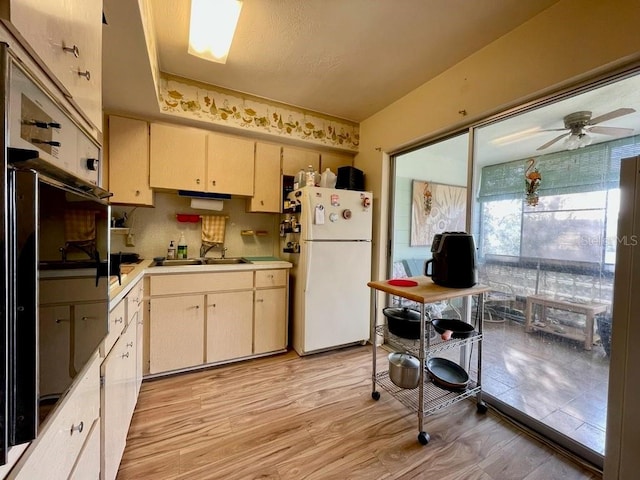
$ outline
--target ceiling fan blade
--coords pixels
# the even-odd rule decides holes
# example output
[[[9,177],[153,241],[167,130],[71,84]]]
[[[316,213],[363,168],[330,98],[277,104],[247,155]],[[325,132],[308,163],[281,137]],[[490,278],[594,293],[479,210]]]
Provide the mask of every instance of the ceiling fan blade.
[[[629,114],[635,112],[636,110],[632,108],[620,108],[607,113],[591,119],[589,122],[589,125],[593,125]]]
[[[535,133],[541,132],[545,132],[562,131],[566,131],[570,129],[566,128],[558,128],[556,129],[544,129],[540,130],[537,132]]]
[[[538,151],[543,150],[549,147],[563,138],[569,136],[570,132],[558,136],[550,141],[537,148]]]
[[[595,127],[590,127],[586,129],[588,132],[593,133],[608,135],[614,136],[618,137],[631,135],[634,131],[634,129],[628,128],[613,127],[599,126],[593,126]]]

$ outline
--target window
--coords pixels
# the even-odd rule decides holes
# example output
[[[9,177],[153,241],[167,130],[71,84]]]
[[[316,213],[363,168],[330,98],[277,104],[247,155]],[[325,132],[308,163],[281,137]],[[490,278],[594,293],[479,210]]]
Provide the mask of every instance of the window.
[[[481,206],[479,255],[486,260],[537,261],[570,263],[587,267],[597,265],[613,268],[617,243],[616,233],[619,204],[618,182],[621,159],[640,154],[640,135],[588,147],[577,151],[565,151],[537,157],[536,166],[542,174],[538,205],[532,207],[526,204],[524,190],[524,173],[529,159],[483,167],[479,197]]]
[[[561,195],[542,196],[536,207],[527,206],[523,200],[505,200],[487,201],[482,203],[481,257],[506,256],[535,259],[558,260],[569,262],[614,264],[615,260],[616,233],[616,223],[619,205],[619,191],[616,189]]]

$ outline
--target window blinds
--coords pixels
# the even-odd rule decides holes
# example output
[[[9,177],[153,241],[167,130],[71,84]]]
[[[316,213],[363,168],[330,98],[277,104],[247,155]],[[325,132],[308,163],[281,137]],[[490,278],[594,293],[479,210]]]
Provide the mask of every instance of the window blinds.
[[[614,188],[618,188],[621,159],[640,154],[640,135],[634,136],[586,147],[576,150],[557,152],[537,157],[535,166],[542,175],[542,181],[538,190],[539,196],[577,193]],[[482,168],[479,196],[480,201],[511,199],[525,196],[525,172],[529,158],[505,163],[486,166]]]

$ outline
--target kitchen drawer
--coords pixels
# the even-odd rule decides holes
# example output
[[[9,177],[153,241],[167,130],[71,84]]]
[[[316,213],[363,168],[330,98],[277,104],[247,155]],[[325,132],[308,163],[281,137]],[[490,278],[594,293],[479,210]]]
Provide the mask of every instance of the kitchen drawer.
[[[187,274],[167,275],[159,275],[151,276],[150,281],[150,293],[152,296],[157,295],[163,295],[223,291],[249,289],[253,289],[253,271],[238,271],[232,272]]]
[[[10,474],[7,479],[28,480],[50,478],[67,478],[90,434],[95,421],[99,418],[100,398],[100,358],[95,352],[93,356],[88,362],[85,368],[76,379],[74,384],[45,424],[38,437],[27,450]]]
[[[98,479],[100,475],[100,455],[101,451],[100,438],[100,420],[96,419],[94,422],[87,439],[69,477],[69,480],[75,480]]]
[[[260,270],[256,271],[255,284],[255,288],[265,288],[279,286],[284,286],[287,284],[288,270],[286,269],[279,269],[277,270]]]
[[[114,345],[124,328],[126,315],[125,301],[120,301],[117,306],[110,311],[109,316],[109,330],[101,347],[100,352],[101,356],[105,357]]]
[[[135,315],[140,309],[143,301],[143,282],[141,279],[131,290],[126,296],[127,308],[127,313],[128,319],[127,324],[131,323],[132,319]]]

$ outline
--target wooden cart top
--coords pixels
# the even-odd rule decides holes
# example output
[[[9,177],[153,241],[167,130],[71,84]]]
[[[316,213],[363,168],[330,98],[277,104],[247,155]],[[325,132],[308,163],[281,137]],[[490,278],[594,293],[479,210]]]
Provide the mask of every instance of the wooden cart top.
[[[404,287],[389,285],[388,280],[376,281],[370,281],[367,285],[371,288],[385,292],[389,294],[401,297],[420,303],[433,303],[449,299],[483,293],[491,290],[489,287],[478,284],[469,288],[452,288],[440,286],[435,284],[430,277],[424,276],[408,277],[406,280],[413,280],[417,282],[418,286]]]

